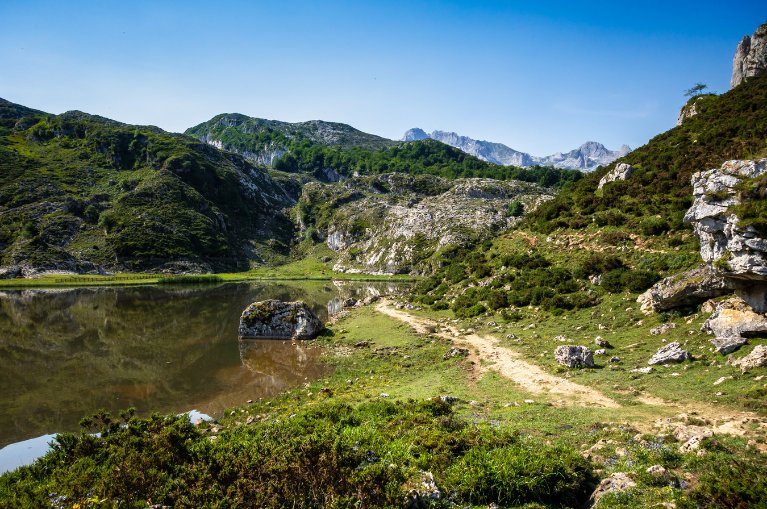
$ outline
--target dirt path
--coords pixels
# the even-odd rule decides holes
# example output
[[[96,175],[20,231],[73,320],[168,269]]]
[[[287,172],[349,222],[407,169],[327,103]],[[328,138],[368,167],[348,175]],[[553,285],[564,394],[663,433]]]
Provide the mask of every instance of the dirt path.
[[[455,337],[456,330],[451,329],[451,334],[439,331],[439,324],[427,319],[415,317],[403,311],[395,309],[389,302],[383,301],[375,308],[380,312],[408,324],[421,333],[432,333],[478,352],[479,360],[490,361],[489,365],[475,364],[482,370],[494,370],[513,381],[532,394],[547,394],[562,397],[557,401],[551,401],[555,405],[576,405],[596,407],[615,408],[620,406],[615,401],[596,390],[550,374],[539,367],[524,360],[520,354],[497,344],[497,339],[490,337],[471,334]]]
[[[521,388],[533,394],[555,395],[562,398],[551,402],[555,406],[574,405],[603,408],[620,408],[619,404],[597,390],[548,373],[538,366],[524,360],[520,353],[499,345],[496,338],[471,334],[459,336],[456,329],[426,318],[417,317],[393,307],[390,301],[383,300],[376,307],[377,311],[409,325],[420,333],[430,333],[450,340],[460,346],[469,347],[471,357],[480,371],[494,370],[518,384]],[[744,412],[697,402],[686,404],[668,401],[658,397],[644,395],[638,400],[650,408],[640,427],[646,431],[652,429],[669,431],[686,428],[686,414],[697,415],[709,419],[709,427],[713,432],[737,435],[764,435],[767,431],[767,420],[751,412]],[[675,418],[659,419],[651,407],[662,407],[681,414]],[[485,365],[478,361],[486,361]]]

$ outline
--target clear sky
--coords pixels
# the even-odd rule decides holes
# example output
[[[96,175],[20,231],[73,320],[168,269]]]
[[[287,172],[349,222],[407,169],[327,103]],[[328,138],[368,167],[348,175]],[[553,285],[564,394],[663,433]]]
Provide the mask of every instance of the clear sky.
[[[674,125],[686,89],[700,81],[718,93],[728,90],[733,53],[739,40],[767,20],[767,1],[690,2],[428,1],[419,0],[351,1],[152,1],[0,0],[0,97],[52,113],[77,109],[129,123],[156,125],[170,131],[181,131],[225,111],[287,121],[319,119],[348,123],[364,131],[397,139],[410,127],[453,131],[475,138],[499,142],[539,156],[571,149],[588,140],[600,141],[612,149],[626,142],[634,148]]]

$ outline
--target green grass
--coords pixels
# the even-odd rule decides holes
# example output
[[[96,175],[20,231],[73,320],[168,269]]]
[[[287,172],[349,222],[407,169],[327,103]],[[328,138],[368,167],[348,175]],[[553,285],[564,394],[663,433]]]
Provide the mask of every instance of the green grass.
[[[503,507],[578,507],[584,503],[597,479],[616,471],[629,472],[639,486],[626,493],[605,498],[598,507],[640,507],[672,501],[679,507],[713,507],[753,500],[761,484],[742,485],[742,476],[759,475],[766,467],[742,440],[719,435],[707,447],[713,451],[710,457],[679,453],[674,438],[642,434],[631,423],[644,424],[671,413],[637,403],[623,393],[628,384],[637,384],[624,373],[608,370],[562,370],[536,354],[543,344],[552,345],[548,334],[579,324],[583,335],[591,335],[599,323],[614,322],[608,310],[626,302],[621,295],[602,303],[597,316],[587,309],[563,318],[539,315],[537,328],[525,332],[502,323],[503,332],[513,329],[525,342],[512,345],[544,368],[617,397],[624,406],[616,409],[550,406],[545,396],[531,396],[507,379],[490,372],[476,380],[470,361],[460,357],[442,360],[451,343],[433,335],[422,335],[369,307],[357,309],[330,326],[328,332],[316,340],[333,369],[328,376],[287,391],[274,398],[232,409],[222,418],[217,438],[211,442],[206,433],[174,418],[128,419],[126,428],[100,417],[94,430],[107,431],[101,440],[83,435],[63,435],[55,451],[31,467],[0,477],[0,507],[37,507],[53,492],[90,507],[143,507],[150,502],[185,507],[223,503],[269,507],[347,507],[360,502],[367,507],[401,506],[410,487],[420,484],[421,472],[430,472],[443,494],[451,493],[453,502],[472,507],[496,503]],[[712,375],[704,380],[675,378],[643,388],[667,397],[693,397],[693,389],[707,389]],[[628,342],[646,337],[651,319],[625,339],[600,331],[626,359],[643,358],[649,349],[634,354],[624,350]],[[668,469],[668,477],[660,481],[644,471],[656,463]],[[593,453],[594,465],[583,459],[580,453],[604,439],[605,447]],[[720,476],[721,465],[731,465],[737,475]],[[443,394],[459,398],[449,406],[437,399]],[[482,326],[474,320],[461,325]]]

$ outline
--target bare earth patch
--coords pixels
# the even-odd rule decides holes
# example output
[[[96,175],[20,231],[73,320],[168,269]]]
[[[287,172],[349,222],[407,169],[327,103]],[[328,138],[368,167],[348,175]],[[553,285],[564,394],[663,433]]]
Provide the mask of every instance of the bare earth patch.
[[[548,373],[538,366],[524,360],[521,354],[503,346],[499,346],[497,338],[473,334],[459,335],[456,329],[426,318],[417,317],[393,307],[390,301],[383,300],[376,305],[377,311],[411,326],[419,333],[436,335],[450,340],[457,345],[469,348],[471,353],[469,358],[474,361],[481,373],[491,369],[511,380],[530,393],[561,397],[551,403],[555,406],[573,405],[598,408],[618,408],[622,405],[597,390]],[[647,415],[639,427],[643,431],[667,432],[687,426],[688,415],[705,416],[704,426],[716,433],[745,436],[764,435],[767,430],[767,420],[755,414],[697,402],[679,403],[644,394],[636,399],[649,407],[649,412],[639,412]],[[672,412],[679,412],[678,416],[659,419],[653,408],[661,407]]]
[[[497,344],[498,340],[493,337],[470,334],[457,338],[450,334],[438,330],[438,324],[430,320],[416,317],[392,307],[389,302],[383,301],[375,308],[380,312],[410,325],[418,332],[425,333],[435,330],[434,334],[451,340],[459,345],[477,351],[480,359],[492,363],[485,366],[478,364],[482,370],[491,369],[510,379],[532,394],[547,394],[561,396],[561,400],[552,403],[556,405],[576,405],[611,408],[619,407],[618,403],[596,390],[550,374],[539,367],[522,359],[520,354]],[[455,334],[456,330],[450,330]]]

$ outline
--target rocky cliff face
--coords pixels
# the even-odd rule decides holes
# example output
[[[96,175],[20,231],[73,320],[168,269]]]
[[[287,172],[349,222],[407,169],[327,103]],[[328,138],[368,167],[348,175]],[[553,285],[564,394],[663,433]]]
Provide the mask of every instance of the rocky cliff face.
[[[509,214],[509,205],[515,201],[522,203],[526,213],[552,197],[548,191],[535,185],[513,181],[504,182],[487,179],[466,179],[450,180],[429,176],[409,176],[398,174],[388,174],[375,177],[358,177],[339,184],[308,184],[298,208],[307,212],[303,222],[315,226],[330,248],[340,253],[334,270],[383,274],[411,273],[422,274],[431,272],[433,263],[438,263],[435,255],[445,249],[487,237],[509,228],[522,218]]]
[[[695,201],[685,216],[685,221],[691,224],[700,239],[700,254],[705,262],[714,266],[735,288],[738,295],[758,312],[767,312],[767,238],[753,225],[742,221],[736,213],[736,207],[748,199],[746,190],[754,184],[758,185],[758,179],[767,173],[767,158],[756,161],[750,160],[726,161],[721,168],[695,173],[692,178],[693,192]]]
[[[524,167],[536,165],[590,171],[601,165],[606,165],[627,154],[632,150],[624,144],[620,149],[613,151],[596,142],[587,142],[575,149],[565,153],[559,152],[551,155],[540,157],[515,150],[503,144],[477,140],[453,132],[437,131],[427,133],[419,128],[414,128],[407,131],[403,137],[402,141],[415,141],[430,138],[454,147],[485,161],[506,166],[510,165]]]
[[[767,69],[767,22],[758,28],[752,36],[746,35],[740,42],[737,47],[733,61],[733,69],[731,81],[731,88],[736,87],[746,79],[763,74]]]

